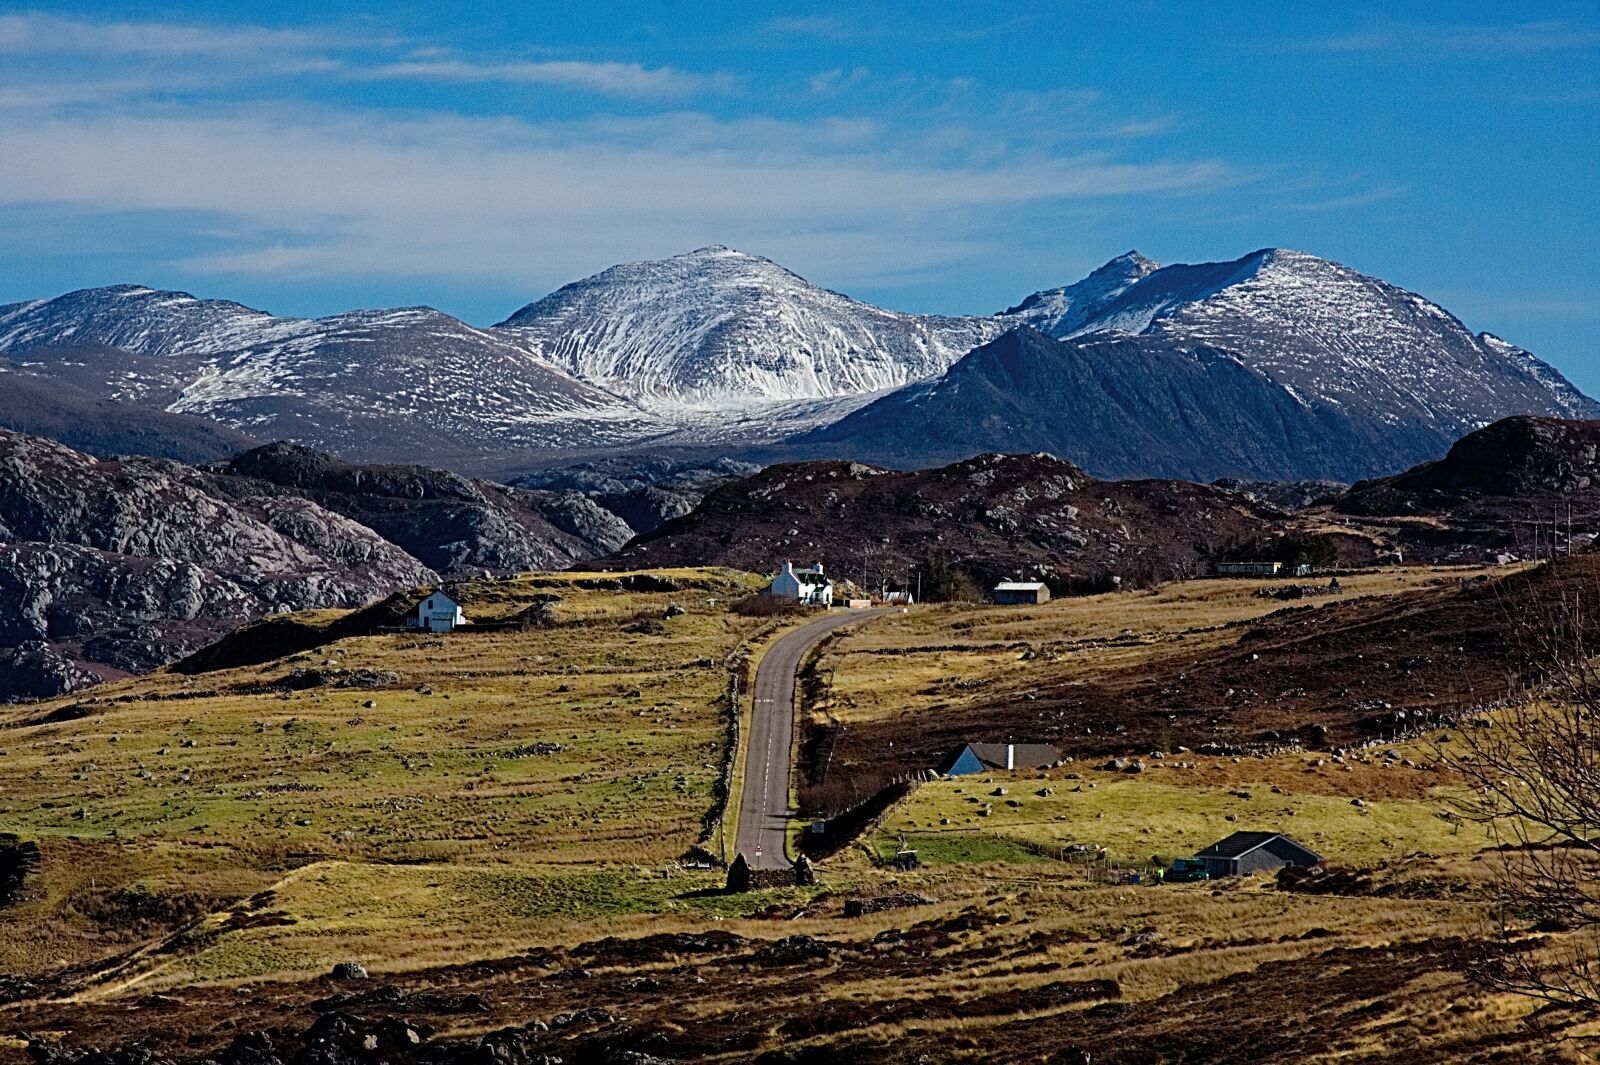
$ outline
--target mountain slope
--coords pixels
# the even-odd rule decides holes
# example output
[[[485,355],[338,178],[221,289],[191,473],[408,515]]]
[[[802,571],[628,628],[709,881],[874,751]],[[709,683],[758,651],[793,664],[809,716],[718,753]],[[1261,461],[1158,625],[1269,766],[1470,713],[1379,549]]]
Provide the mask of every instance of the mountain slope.
[[[790,441],[800,454],[830,453],[914,466],[983,451],[1053,450],[1099,475],[1353,480],[1393,471],[1438,454],[1462,434],[1506,415],[1596,416],[1600,407],[1531,354],[1486,335],[1472,335],[1456,318],[1420,297],[1316,256],[1269,249],[1230,262],[1160,267],[1131,256],[1102,269],[1097,285],[1042,294],[1006,313],[1011,319],[1032,319],[1059,335],[1057,344],[1026,330],[979,348],[933,382],[917,383]]]
[[[882,391],[939,372],[966,351],[999,331],[994,320],[911,315],[883,310],[818,287],[766,259],[722,247],[709,247],[664,260],[623,264],[567,286],[518,311],[496,328],[573,374],[656,405],[704,408],[720,405],[815,399]]]
[[[74,449],[102,457],[118,455],[143,455],[192,463],[217,460],[258,445],[260,441],[216,421],[176,414],[123,402],[101,399],[65,382],[18,373],[0,376],[0,428],[52,439]]]
[[[1165,476],[1207,481],[1225,476],[1282,477],[1303,468],[1346,481],[1398,446],[1414,449],[1431,445],[1431,436],[1401,437],[1404,430],[1353,417],[1327,404],[1306,405],[1225,351],[1212,348],[1174,350],[1139,337],[1101,337],[1064,343],[1023,327],[973,351],[934,382],[893,393],[830,426],[794,439],[794,446],[808,453],[826,453],[909,466],[950,461],[984,451],[1047,451],[1079,464],[1099,477]]]

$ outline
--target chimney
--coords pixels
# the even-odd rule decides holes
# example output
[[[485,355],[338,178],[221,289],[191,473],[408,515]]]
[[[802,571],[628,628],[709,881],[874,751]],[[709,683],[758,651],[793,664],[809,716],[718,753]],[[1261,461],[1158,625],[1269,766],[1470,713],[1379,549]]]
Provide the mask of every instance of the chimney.
[[[1006,764],[1005,768],[1008,770],[1014,770],[1015,766],[1015,744],[1008,743],[1006,749]]]

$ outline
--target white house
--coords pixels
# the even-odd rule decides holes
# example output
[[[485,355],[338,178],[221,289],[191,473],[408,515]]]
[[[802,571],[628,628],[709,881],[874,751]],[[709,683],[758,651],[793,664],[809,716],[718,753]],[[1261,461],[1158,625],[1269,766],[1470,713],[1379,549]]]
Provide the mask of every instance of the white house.
[[[831,606],[833,598],[833,584],[824,574],[821,562],[804,569],[796,570],[792,563],[786,561],[767,589],[767,594],[775,597],[795,600],[809,605]]]
[[[407,627],[434,632],[451,632],[456,626],[466,624],[466,619],[460,604],[446,592],[437,589],[422,600],[407,618]]]

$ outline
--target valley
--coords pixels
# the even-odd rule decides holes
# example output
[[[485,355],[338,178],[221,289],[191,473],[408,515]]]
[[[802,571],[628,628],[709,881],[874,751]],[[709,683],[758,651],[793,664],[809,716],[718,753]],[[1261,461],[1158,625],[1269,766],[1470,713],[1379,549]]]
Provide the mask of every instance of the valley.
[[[1352,1060],[1568,1059],[1524,1026],[1533,1004],[1467,983],[1457,964],[1464,950],[1560,951],[1563,937],[1522,931],[1505,947],[1482,939],[1500,868],[1493,839],[1451,814],[1462,784],[1440,760],[1463,713],[1500,697],[1506,676],[1485,659],[1478,691],[1406,666],[1447,704],[1448,716],[1368,737],[1332,703],[1296,705],[1276,742],[1259,743],[1260,711],[1234,698],[1213,703],[1193,664],[1252,646],[1269,662],[1283,645],[1254,635],[1286,612],[1280,601],[1254,594],[1295,581],[1203,580],[1027,607],[923,606],[866,618],[801,663],[798,795],[802,814],[844,773],[863,794],[883,767],[924,767],[967,739],[1056,740],[1068,760],[1058,766],[916,782],[854,841],[814,861],[817,883],[722,892],[735,824],[719,824],[731,685],[806,615],[751,617],[734,608],[764,581],[734,570],[660,569],[645,572],[534,574],[457,584],[469,618],[489,627],[541,607],[537,624],[439,634],[342,635],[340,612],[295,616],[313,647],[259,661],[248,629],[190,665],[0,712],[3,824],[40,847],[41,863],[1,913],[2,1035],[59,1061],[105,1062],[86,1048],[144,1046],[165,1061],[284,1062],[315,1047],[379,1045],[393,1061],[688,1060],[1030,1061],[1077,1046],[1107,1061],[1143,1061],[1153,1040],[1170,1060],[1301,1061],[1307,1046]],[[1425,639],[1419,618],[1467,591],[1547,574],[1515,567],[1389,569],[1344,577],[1345,593],[1289,617],[1363,617],[1363,653],[1398,663]],[[1354,876],[1326,894],[1303,894],[1258,877],[1210,884],[1132,884],[1114,878],[1190,852],[1239,827],[1284,830]],[[1205,725],[1121,730],[1033,734],[1034,711],[1133,680],[1167,687],[1162,706]],[[807,760],[817,723],[843,727],[824,781]],[[1482,600],[1473,624],[1507,638],[1516,620]],[[1317,1017],[1314,1043],[1281,1036],[1285,1016]],[[1581,1017],[1554,1013],[1541,1022],[1582,1037]],[[1141,762],[1139,774],[1101,768],[1109,752]],[[1569,581],[1593,579],[1577,558],[1555,570]],[[919,868],[887,865],[899,846],[918,852]],[[1312,711],[1327,735],[1288,735]],[[351,981],[326,975],[354,960],[368,976]],[[1372,693],[1412,708],[1400,685]],[[1335,643],[1342,623],[1306,621]],[[204,1030],[174,1021],[200,1012],[212,1020]],[[1351,675],[1326,662],[1302,677]]]

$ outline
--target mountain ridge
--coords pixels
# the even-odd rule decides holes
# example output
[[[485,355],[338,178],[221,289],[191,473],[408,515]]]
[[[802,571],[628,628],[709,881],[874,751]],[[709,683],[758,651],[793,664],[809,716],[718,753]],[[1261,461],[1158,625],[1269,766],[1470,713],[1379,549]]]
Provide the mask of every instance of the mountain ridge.
[[[892,455],[867,447],[881,432],[867,432],[847,453],[918,465],[982,452],[1047,449],[1073,438],[1072,418],[1094,397],[1113,396],[1127,412],[1183,410],[1186,421],[1145,426],[1150,455],[1181,453],[1227,424],[1246,439],[1217,453],[1263,453],[1288,436],[1303,459],[1207,468],[1156,463],[1141,471],[1067,447],[1064,452],[1097,472],[1351,480],[1396,471],[1441,449],[1457,437],[1507,414],[1594,417],[1600,408],[1547,363],[1489,333],[1474,334],[1445,309],[1413,293],[1308,253],[1268,247],[1227,262],[1161,265],[1133,250],[1119,255],[1074,284],[1038,291],[997,316],[918,315],[885,310],[818,286],[764,257],[714,245],[666,259],[619,264],[528,303],[496,326],[479,328],[427,307],[356,311],[314,319],[282,318],[235,303],[126,284],[0,307],[0,369],[68,380],[96,395],[218,421],[258,438],[287,438],[366,461],[427,460],[460,467],[502,465],[503,456],[616,452],[655,447],[766,448],[767,455],[804,457],[863,428],[864,412],[906,411],[972,370],[958,365],[1001,335],[1026,326],[1073,347],[1080,394],[1059,395],[1052,409],[996,398],[986,410],[940,412],[940,448],[918,454],[905,437]],[[1232,359],[1245,369],[1238,398],[1211,390],[1209,410],[1196,405],[1194,366]],[[1132,378],[1116,358],[1140,360],[1148,379]],[[986,427],[965,440],[948,428],[965,422]],[[1330,464],[1314,456],[1343,449],[1349,460]]]

